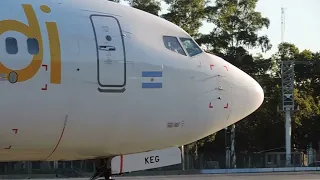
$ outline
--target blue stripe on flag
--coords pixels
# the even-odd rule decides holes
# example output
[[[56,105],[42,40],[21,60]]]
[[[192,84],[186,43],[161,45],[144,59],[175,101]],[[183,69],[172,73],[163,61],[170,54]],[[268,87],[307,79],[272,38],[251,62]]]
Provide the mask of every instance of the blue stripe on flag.
[[[142,77],[162,77],[162,71],[143,71],[142,73]]]
[[[142,88],[162,88],[162,83],[142,83]]]

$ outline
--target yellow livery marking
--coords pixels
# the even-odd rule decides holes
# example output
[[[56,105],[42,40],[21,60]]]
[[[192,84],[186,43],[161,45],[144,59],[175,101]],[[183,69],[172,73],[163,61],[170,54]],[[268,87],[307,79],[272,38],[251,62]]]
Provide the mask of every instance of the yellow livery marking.
[[[31,62],[28,66],[24,68],[19,70],[15,70],[18,75],[18,81],[16,82],[22,82],[30,79],[37,73],[41,66],[43,57],[43,49],[42,38],[40,29],[37,18],[33,9],[31,5],[22,5],[23,7],[28,20],[29,26],[26,25],[18,21],[14,20],[6,20],[0,21],[0,35],[8,31],[14,31],[19,32],[23,34],[29,38],[35,38],[38,40],[39,46],[39,52],[37,55],[33,56],[33,58]],[[0,73],[3,74],[8,74],[13,71],[12,69],[8,68],[5,66],[0,62]]]
[[[47,26],[49,40],[50,46],[51,65],[51,73],[50,82],[54,84],[60,84],[61,82],[61,54],[60,45],[59,36],[56,23],[52,22],[46,22],[46,26]]]
[[[51,9],[47,6],[46,5],[42,5],[40,8],[43,12],[48,13],[52,12],[51,11]]]
[[[19,32],[23,34],[29,38],[34,38],[38,40],[39,48],[38,54],[34,55],[32,60],[29,65],[22,69],[16,70],[11,69],[2,64],[0,59],[0,74],[8,74],[13,71],[17,72],[18,78],[17,82],[23,82],[28,80],[34,77],[41,67],[43,59],[44,50],[43,49],[43,43],[42,36],[38,20],[32,5],[28,4],[23,4],[22,6],[26,15],[29,25],[23,23],[16,20],[4,20],[0,21],[0,35],[8,31],[14,31]],[[50,66],[51,70],[50,75],[50,82],[54,84],[61,84],[61,60],[60,39],[57,26],[55,22],[46,22],[47,32],[48,30],[48,36],[50,47],[50,54],[51,62]],[[43,5],[39,8],[45,13],[50,13],[51,9],[45,5]]]

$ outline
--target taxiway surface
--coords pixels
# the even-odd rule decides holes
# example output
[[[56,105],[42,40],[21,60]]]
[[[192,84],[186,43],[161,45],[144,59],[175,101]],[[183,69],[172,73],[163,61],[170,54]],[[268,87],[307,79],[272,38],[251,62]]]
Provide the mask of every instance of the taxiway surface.
[[[318,172],[296,172],[292,173],[263,173],[241,174],[222,174],[216,175],[218,174],[198,175],[184,175],[164,176],[148,176],[126,177],[115,177],[116,180],[320,180],[320,173]],[[61,180],[87,180],[90,178],[69,178],[67,179],[58,179]],[[49,179],[41,179],[44,180],[51,180]]]

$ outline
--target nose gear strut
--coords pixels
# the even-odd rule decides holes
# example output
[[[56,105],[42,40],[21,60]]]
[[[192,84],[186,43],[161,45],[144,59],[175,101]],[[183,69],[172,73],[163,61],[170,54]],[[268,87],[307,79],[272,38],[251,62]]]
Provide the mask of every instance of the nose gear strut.
[[[101,177],[104,177],[105,179],[106,180],[114,180],[112,179],[111,178],[111,174],[112,176],[111,169],[111,160],[110,162],[108,158],[104,159],[97,159],[95,162],[96,171],[95,174],[88,180],[95,180]]]

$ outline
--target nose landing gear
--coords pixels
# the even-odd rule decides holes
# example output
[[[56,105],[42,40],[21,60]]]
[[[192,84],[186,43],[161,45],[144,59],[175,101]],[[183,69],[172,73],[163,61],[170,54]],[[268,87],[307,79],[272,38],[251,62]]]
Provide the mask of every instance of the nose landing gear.
[[[95,180],[101,177],[104,177],[105,179],[106,180],[114,180],[112,179],[111,178],[111,174],[112,176],[111,169],[111,162],[110,160],[109,162],[109,158],[105,158],[107,159],[99,159],[95,161],[96,172],[95,173],[90,179],[91,180]],[[111,161],[111,157],[110,159]]]

